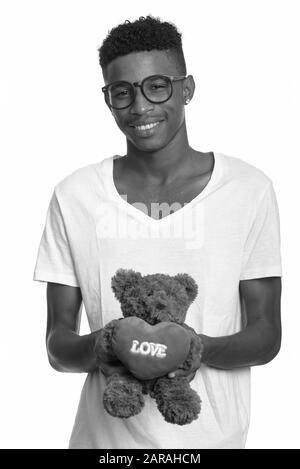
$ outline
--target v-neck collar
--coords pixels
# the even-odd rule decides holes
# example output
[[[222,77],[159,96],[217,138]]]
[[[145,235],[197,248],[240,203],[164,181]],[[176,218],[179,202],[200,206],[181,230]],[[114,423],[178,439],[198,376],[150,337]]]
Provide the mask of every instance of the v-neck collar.
[[[116,187],[113,176],[113,161],[124,156],[116,154],[107,158],[101,162],[104,166],[106,177],[108,195],[121,207],[126,210],[128,214],[130,214],[141,222],[153,226],[161,226],[176,220],[178,216],[182,216],[196,204],[210,193],[220,180],[222,172],[222,167],[221,156],[219,153],[213,152],[214,158],[214,165],[211,177],[210,179],[202,191],[188,203],[183,205],[183,207],[170,214],[159,219],[156,219],[148,215],[122,198]]]

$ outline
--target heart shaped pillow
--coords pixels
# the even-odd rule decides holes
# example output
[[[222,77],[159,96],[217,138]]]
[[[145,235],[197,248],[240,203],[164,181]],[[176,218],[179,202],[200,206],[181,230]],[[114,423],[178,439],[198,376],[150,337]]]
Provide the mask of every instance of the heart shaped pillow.
[[[114,329],[112,340],[112,346],[115,353],[118,358],[131,373],[138,379],[145,380],[163,376],[177,368],[180,364],[184,362],[190,350],[190,336],[188,331],[180,325],[170,322],[162,322],[153,326],[141,319],[136,317],[130,317],[119,320]]]

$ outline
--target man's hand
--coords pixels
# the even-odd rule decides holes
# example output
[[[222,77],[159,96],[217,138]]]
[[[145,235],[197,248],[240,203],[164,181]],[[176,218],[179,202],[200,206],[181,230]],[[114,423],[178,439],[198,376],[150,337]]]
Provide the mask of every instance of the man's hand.
[[[111,349],[104,345],[108,343],[107,338],[107,332],[104,328],[99,330],[95,332],[94,352],[97,358],[97,363],[99,367],[105,376],[109,377],[116,373],[120,375],[128,375],[128,371],[113,353]]]
[[[188,358],[183,365],[179,365],[177,369],[172,371],[168,373],[168,378],[181,377],[186,377],[189,382],[193,379],[197,371],[201,364],[201,359],[203,351],[204,345],[203,347],[203,342],[199,334],[198,336],[195,331],[192,331],[191,346]]]
[[[196,372],[200,366],[201,365],[201,361],[198,357],[193,360],[193,361],[190,368],[186,369],[181,365],[175,370],[167,374],[169,378],[182,377],[186,377],[190,383],[195,376]]]

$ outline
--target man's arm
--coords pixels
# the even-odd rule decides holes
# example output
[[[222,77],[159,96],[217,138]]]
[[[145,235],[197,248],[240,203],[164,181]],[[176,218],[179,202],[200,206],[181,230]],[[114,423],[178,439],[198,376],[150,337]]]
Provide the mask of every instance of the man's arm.
[[[103,328],[86,335],[79,336],[79,315],[82,303],[82,297],[80,288],[49,282],[47,286],[47,300],[48,312],[47,321],[46,344],[49,362],[56,371],[65,372],[91,372],[98,368],[102,370],[103,374],[107,377],[115,373],[122,375],[129,373],[119,360],[109,354],[105,348],[105,329]]]
[[[232,335],[220,337],[211,337],[201,334],[199,334],[203,341],[204,347],[202,358],[202,363],[215,368],[224,369],[231,369],[241,367],[260,365],[267,363],[273,359],[280,350],[281,342],[281,277],[268,277],[264,278],[245,280],[240,281],[240,292],[245,304],[247,319],[247,326],[241,331]]]
[[[81,288],[48,282],[47,287],[47,321],[46,344],[49,362],[55,370],[65,372],[86,372],[93,371],[99,364],[94,349],[95,345],[95,341],[98,335],[98,331],[82,336],[78,335],[79,325],[79,315],[82,302]]]

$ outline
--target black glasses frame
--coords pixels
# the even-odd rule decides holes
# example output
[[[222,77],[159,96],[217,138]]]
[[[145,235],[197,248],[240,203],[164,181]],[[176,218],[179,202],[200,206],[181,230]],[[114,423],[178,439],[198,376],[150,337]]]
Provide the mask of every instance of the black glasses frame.
[[[115,81],[108,84],[102,88],[102,92],[104,93],[106,104],[111,108],[119,110],[124,109],[132,105],[135,100],[137,91],[136,88],[140,86],[143,96],[150,102],[156,104],[160,104],[165,102],[169,100],[173,93],[173,82],[185,79],[188,76],[172,76],[161,74],[155,74],[144,78],[143,80],[131,83],[124,80]],[[146,95],[143,88],[144,83],[147,79],[156,77],[163,77],[169,79],[171,87],[171,91],[170,96],[166,99],[162,101],[154,101],[149,99]],[[108,89],[111,85],[115,85],[120,83],[126,83],[130,85],[133,89],[133,98],[131,102],[127,105],[123,107],[113,107],[109,101]]]

